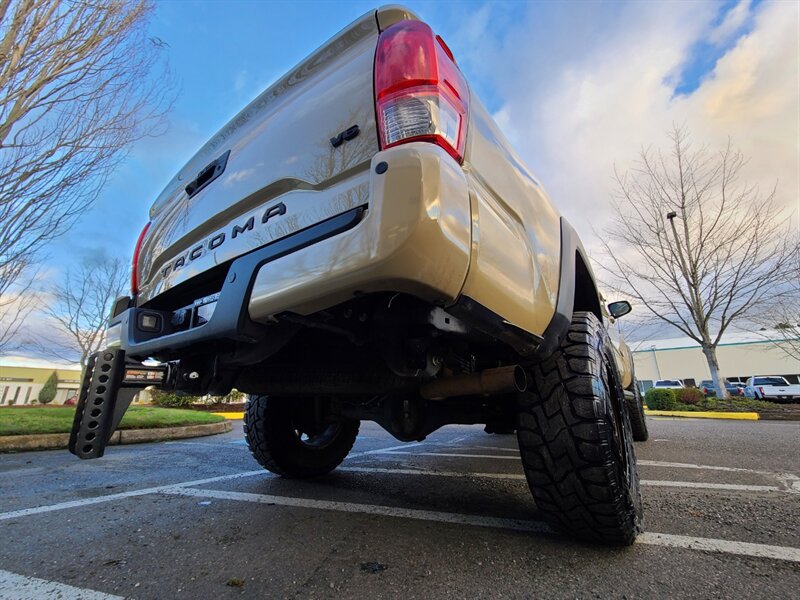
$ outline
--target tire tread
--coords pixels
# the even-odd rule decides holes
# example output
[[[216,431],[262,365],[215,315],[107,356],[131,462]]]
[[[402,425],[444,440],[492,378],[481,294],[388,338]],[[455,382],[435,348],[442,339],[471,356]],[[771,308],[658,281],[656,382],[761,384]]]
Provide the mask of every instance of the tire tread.
[[[618,402],[628,458],[634,462],[632,479],[627,485],[619,470],[623,455],[614,449],[609,394],[598,393],[597,379],[604,366],[602,347],[609,342],[603,326],[594,314],[577,312],[562,347],[545,360],[531,368],[531,387],[519,395],[518,438],[525,474],[538,508],[549,523],[580,538],[612,545],[630,545],[642,529],[641,505],[635,461],[626,402]]]
[[[325,474],[335,469],[346,457],[354,445],[359,429],[359,421],[346,421],[335,442],[329,448],[313,450],[313,460],[305,459],[299,454],[306,450],[298,447],[289,436],[288,422],[284,423],[284,412],[279,404],[290,400],[268,398],[264,396],[250,396],[245,410],[244,425],[245,440],[252,455],[260,465],[271,472],[284,477],[291,478],[311,477]]]

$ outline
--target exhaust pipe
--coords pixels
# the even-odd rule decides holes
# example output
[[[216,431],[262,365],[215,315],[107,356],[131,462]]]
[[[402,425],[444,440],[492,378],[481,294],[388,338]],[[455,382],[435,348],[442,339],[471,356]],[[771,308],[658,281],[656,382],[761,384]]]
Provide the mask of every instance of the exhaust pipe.
[[[456,396],[485,395],[499,394],[524,391],[527,386],[527,379],[524,369],[518,365],[512,365],[503,367],[488,369],[478,373],[440,378],[420,386],[420,395],[427,400],[440,400]]]
[[[346,393],[350,395],[378,395],[418,391],[423,399],[438,400],[458,396],[501,394],[526,390],[527,380],[524,369],[518,365],[490,369],[474,374],[444,377],[430,381],[419,387],[419,379],[401,376],[375,369],[367,371],[348,371],[344,369],[333,371],[324,371],[310,373],[304,369],[283,369],[245,370],[233,386],[248,393],[294,396],[337,394]]]

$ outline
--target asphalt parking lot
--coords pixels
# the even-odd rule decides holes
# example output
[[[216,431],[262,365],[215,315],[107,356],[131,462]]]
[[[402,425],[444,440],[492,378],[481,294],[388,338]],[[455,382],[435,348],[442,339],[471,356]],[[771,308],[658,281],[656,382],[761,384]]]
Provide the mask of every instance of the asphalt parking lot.
[[[473,598],[796,597],[800,583],[800,423],[649,418],[651,441],[637,445],[648,532],[631,548],[613,549],[591,546],[550,532],[539,522],[515,452],[516,436],[487,435],[478,427],[448,426],[421,444],[401,444],[373,424],[364,424],[353,452],[338,471],[313,481],[282,480],[258,468],[243,442],[239,422],[230,434],[192,440],[109,448],[103,460],[80,461],[60,450],[0,456],[0,598],[214,598],[237,597],[304,598]]]

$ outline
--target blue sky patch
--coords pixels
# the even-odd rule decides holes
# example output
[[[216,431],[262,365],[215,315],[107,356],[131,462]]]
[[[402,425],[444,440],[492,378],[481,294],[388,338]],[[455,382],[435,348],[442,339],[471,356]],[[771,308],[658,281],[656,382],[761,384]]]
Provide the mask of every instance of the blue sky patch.
[[[747,17],[744,22],[725,39],[716,42],[711,39],[710,34],[714,29],[721,25],[730,11],[734,10],[739,3],[739,0],[726,0],[721,5],[715,20],[710,24],[710,28],[704,37],[696,42],[690,50],[688,59],[684,65],[674,90],[674,96],[688,95],[694,92],[714,69],[719,59],[723,57],[738,41],[741,37],[751,31],[753,23],[752,15],[754,10],[762,0],[752,0]]]

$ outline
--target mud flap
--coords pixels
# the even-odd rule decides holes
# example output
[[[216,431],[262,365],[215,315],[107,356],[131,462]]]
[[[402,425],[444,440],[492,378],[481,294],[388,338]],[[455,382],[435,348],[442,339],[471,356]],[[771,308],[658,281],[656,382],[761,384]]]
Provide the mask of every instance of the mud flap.
[[[80,392],[68,446],[70,452],[82,459],[102,458],[106,446],[136,394],[147,385],[158,385],[163,382],[167,371],[165,367],[154,367],[132,366],[126,370],[125,351],[118,349],[106,349],[91,356],[88,362],[82,378]]]

